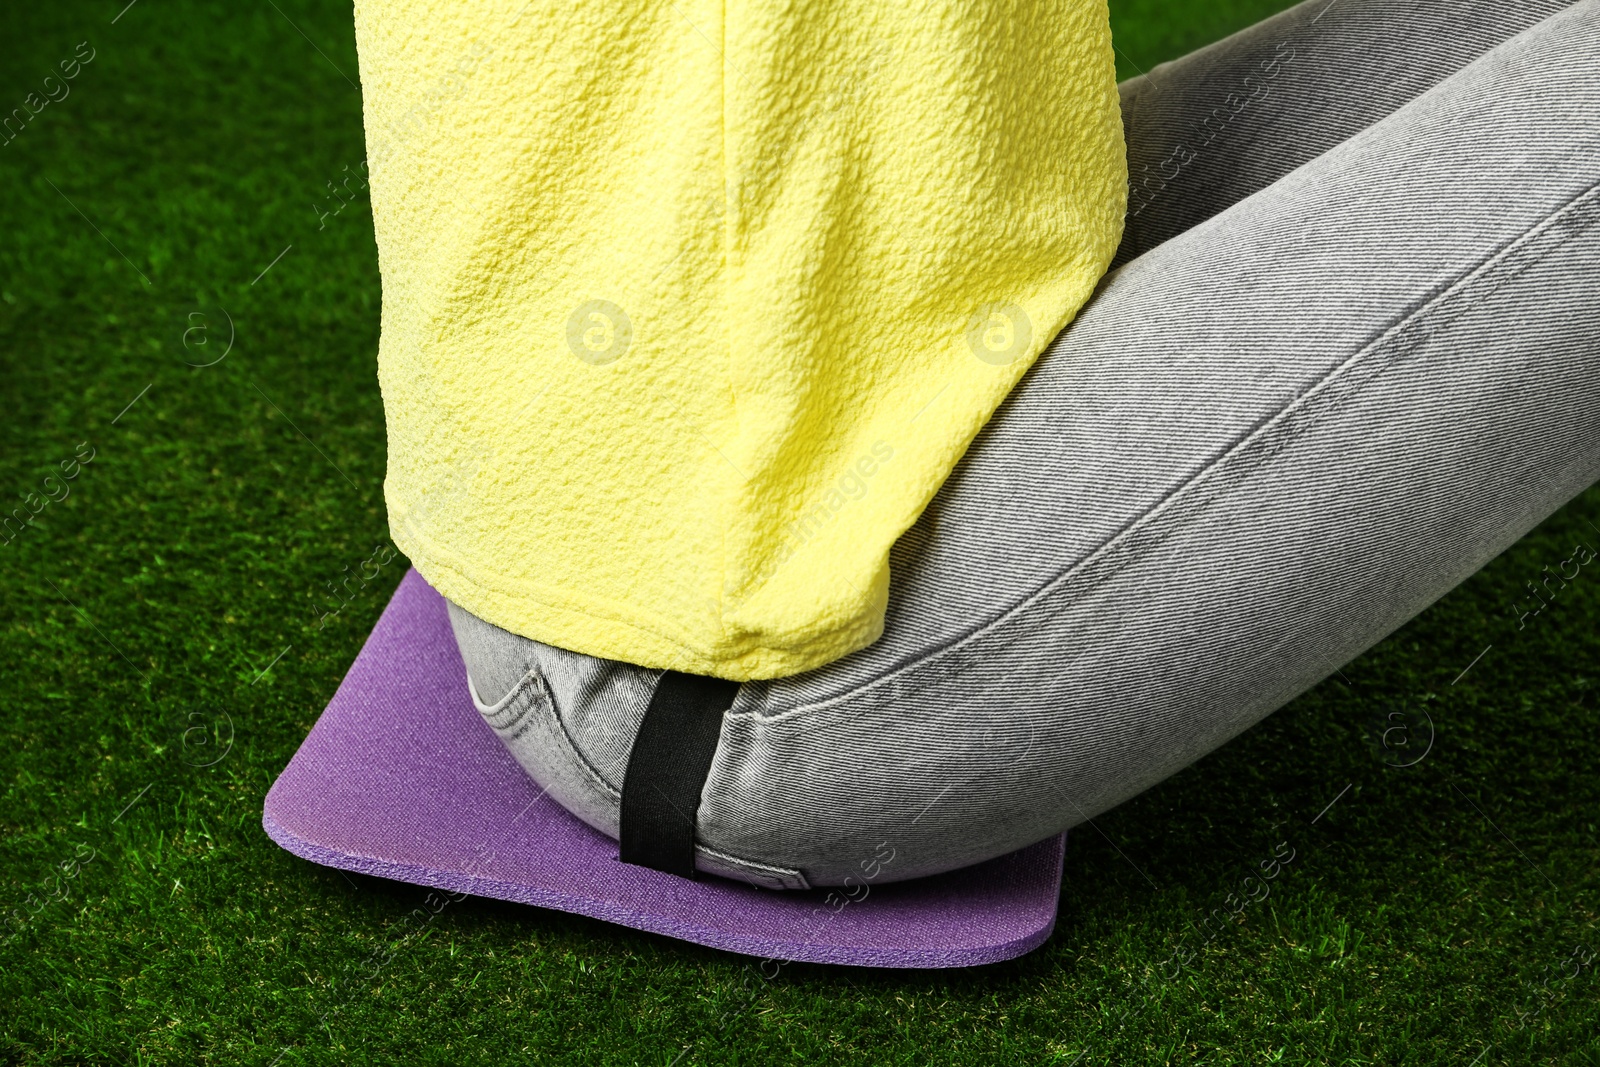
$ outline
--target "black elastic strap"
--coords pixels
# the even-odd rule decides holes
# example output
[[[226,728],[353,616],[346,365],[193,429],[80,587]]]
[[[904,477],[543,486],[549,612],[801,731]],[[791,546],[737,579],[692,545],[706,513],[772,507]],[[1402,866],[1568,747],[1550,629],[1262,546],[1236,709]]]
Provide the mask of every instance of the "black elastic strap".
[[[694,875],[695,824],[702,791],[715,754],[724,712],[732,705],[740,683],[667,670],[660,677],[629,757],[622,790],[620,818],[620,860],[693,879]]]

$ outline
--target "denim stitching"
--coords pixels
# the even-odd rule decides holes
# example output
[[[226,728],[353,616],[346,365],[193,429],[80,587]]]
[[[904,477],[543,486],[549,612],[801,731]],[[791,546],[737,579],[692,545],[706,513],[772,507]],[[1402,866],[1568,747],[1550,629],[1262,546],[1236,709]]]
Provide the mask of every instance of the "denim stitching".
[[[1577,224],[1600,205],[1600,181],[1585,188],[1432,293],[1425,294],[1397,315],[1397,320],[1228,447],[1221,455],[1129,522],[1104,543],[984,625],[833,698],[768,713],[759,707],[735,714],[771,722],[838,705],[900,679],[911,683],[908,696],[942,680],[942,673],[933,671],[938,661],[961,652],[981,638],[1013,623],[1022,612],[1052,597],[1075,578],[1099,585],[1140,559],[1143,553],[1165,541],[1183,523],[1203,509],[1212,482],[1236,480],[1254,468],[1234,469],[1247,460],[1256,465],[1272,459],[1300,437],[1330,405],[1340,405],[1395,361],[1379,357],[1413,350],[1430,332],[1423,318],[1434,318],[1465,298],[1478,280],[1498,277],[1535,252],[1548,248],[1542,239],[1551,234],[1570,234],[1593,224],[1593,219]],[[911,678],[926,669],[931,677]],[[1191,505],[1194,496],[1202,496],[1196,507]]]
[[[790,889],[804,890],[812,888],[802,871],[796,868],[779,866],[745,859],[697,842],[695,846],[696,853],[753,872],[768,874],[782,880],[795,883],[784,887]]]

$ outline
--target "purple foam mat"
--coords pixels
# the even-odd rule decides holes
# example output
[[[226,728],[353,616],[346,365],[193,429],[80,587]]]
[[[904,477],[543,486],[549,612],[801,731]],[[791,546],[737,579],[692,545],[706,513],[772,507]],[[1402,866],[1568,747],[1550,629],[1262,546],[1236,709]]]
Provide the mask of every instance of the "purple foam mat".
[[[586,826],[541,792],[494,736],[471,704],[443,599],[413,570],[404,579],[327,708],[266,797],[262,824],[273,840],[295,855],[331,867],[437,888],[570,912],[733,952],[778,959],[880,967],[960,967],[1012,959],[1042,944],[1054,927],[1064,848],[1064,835],[974,867],[931,878],[851,889],[852,900],[826,890],[774,891],[713,877],[691,881],[618,861],[616,842]]]

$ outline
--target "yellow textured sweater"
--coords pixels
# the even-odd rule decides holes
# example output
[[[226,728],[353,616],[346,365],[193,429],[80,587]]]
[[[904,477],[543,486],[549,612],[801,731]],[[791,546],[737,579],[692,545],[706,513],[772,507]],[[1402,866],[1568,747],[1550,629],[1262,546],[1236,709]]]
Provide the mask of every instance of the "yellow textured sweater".
[[[868,644],[882,632],[891,544],[914,522],[994,408],[1090,295],[1120,239],[1126,172],[1105,0],[803,0],[355,0],[372,200],[384,289],[379,369],[390,442],[385,494],[394,541],[438,591],[486,620],[546,643],[603,657],[741,680],[796,674]]]

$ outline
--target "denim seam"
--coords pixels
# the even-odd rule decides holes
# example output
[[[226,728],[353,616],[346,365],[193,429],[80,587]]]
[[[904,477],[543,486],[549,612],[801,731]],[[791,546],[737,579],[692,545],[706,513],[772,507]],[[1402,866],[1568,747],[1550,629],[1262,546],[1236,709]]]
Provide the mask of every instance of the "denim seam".
[[[1101,583],[1140,559],[1142,553],[1165,540],[1163,536],[1139,545],[1137,536],[1164,518],[1180,524],[1189,514],[1167,515],[1189,505],[1193,496],[1203,496],[1207,482],[1230,475],[1229,462],[1266,448],[1265,454],[1253,458],[1256,465],[1274,458],[1298,438],[1323,408],[1343,402],[1389,363],[1368,367],[1386,353],[1415,343],[1426,319],[1465,295],[1475,282],[1495,275],[1498,268],[1514,266],[1551,231],[1562,231],[1567,216],[1600,206],[1600,182],[1593,183],[1565,201],[1519,234],[1501,244],[1455,278],[1441,284],[1398,313],[1394,322],[1224,449],[1215,459],[1138,515],[1090,553],[981,626],[846,692],[827,699],[767,713],[758,708],[735,714],[772,723],[853,700],[864,693],[909,676],[1012,622],[1018,614],[1050,597],[1082,572],[1090,571],[1128,542],[1135,542],[1129,555],[1097,578]],[[1349,389],[1339,390],[1350,378],[1357,378]],[[938,679],[929,679],[913,689],[922,688]]]
[[[620,798],[620,791],[609,784],[577,749],[560,715],[558,706],[539,669],[535,667],[530,669],[520,682],[504,697],[494,705],[483,705],[479,698],[469,674],[468,679],[469,693],[485,722],[498,733],[510,728],[533,710],[531,699],[518,715],[510,717],[502,726],[489,719],[492,714],[497,716],[510,707],[518,697],[535,693],[543,698],[543,705],[556,726],[556,731],[570,759],[605,792],[614,799]]]
[[[746,869],[752,872],[768,874],[776,878],[791,883],[784,888],[803,890],[812,888],[800,869],[775,865],[746,859],[696,842],[695,852],[717,860],[723,861],[734,867]]]
[[[498,731],[509,727],[527,713],[528,708],[524,707],[519,713],[507,716],[507,712],[513,708],[517,699],[531,689],[543,685],[536,669],[530,669],[517,684],[494,704],[483,704],[469,674],[467,678],[469,693],[475,707],[486,723]],[[496,722],[502,718],[505,722]],[[547,691],[544,696],[550,697]]]
[[[561,707],[552,697],[550,704],[551,716],[556,726],[556,731],[571,757],[610,797],[620,801],[621,791],[606,780],[584,755],[575,742],[561,712]]]

